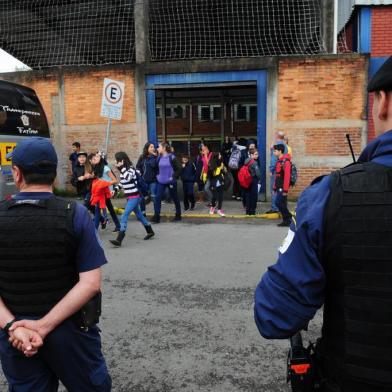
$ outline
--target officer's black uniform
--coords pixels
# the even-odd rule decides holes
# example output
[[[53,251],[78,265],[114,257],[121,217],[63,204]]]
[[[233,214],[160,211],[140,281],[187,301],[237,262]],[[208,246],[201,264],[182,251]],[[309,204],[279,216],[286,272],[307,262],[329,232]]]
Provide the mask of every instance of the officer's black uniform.
[[[316,348],[317,358],[323,381],[323,392],[392,392],[392,130],[383,129],[390,122],[379,117],[377,124],[378,131],[386,131],[369,144],[362,153],[359,162],[315,181],[301,196],[298,203],[298,214],[280,251],[278,262],[265,273],[256,290],[255,299],[255,313],[257,326],[262,334],[268,338],[288,338],[305,327],[320,306],[324,303],[324,318],[321,338]],[[377,105],[380,115],[390,101],[392,89],[392,56],[380,69],[368,85],[368,92],[386,92],[386,99],[378,93],[376,104],[385,103],[383,107]]]
[[[42,319],[75,285],[79,279],[79,273],[94,270],[107,262],[104,253],[97,239],[91,218],[84,207],[73,202],[55,197],[51,192],[20,192],[10,200],[0,202],[0,295],[5,305],[16,319]],[[78,312],[53,329],[45,338],[44,343],[33,357],[27,358],[9,344],[7,331],[0,330],[0,354],[1,364],[11,390],[17,392],[52,392],[57,391],[60,379],[70,392],[109,392],[111,388],[111,381],[101,349],[101,340],[95,317],[91,318],[87,329],[86,312]],[[30,138],[19,143],[13,154],[13,163],[20,167],[37,168],[37,162],[45,161],[57,166],[57,157],[54,149],[48,140],[40,138]],[[98,307],[92,306],[93,312],[100,311]]]

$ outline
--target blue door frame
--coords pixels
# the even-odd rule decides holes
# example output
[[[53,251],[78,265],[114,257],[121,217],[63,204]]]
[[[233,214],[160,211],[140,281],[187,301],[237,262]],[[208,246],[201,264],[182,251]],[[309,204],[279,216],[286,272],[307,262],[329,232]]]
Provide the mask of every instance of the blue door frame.
[[[202,73],[170,74],[152,75],[146,76],[147,112],[148,137],[151,142],[157,143],[156,114],[156,96],[154,88],[157,85],[181,85],[205,83],[207,88],[209,83],[232,82],[240,82],[249,81],[256,82],[257,90],[257,140],[259,148],[260,160],[262,167],[266,168],[266,119],[267,97],[267,70],[253,70],[251,71],[210,72]],[[266,182],[264,177],[261,190],[264,194],[266,190]]]

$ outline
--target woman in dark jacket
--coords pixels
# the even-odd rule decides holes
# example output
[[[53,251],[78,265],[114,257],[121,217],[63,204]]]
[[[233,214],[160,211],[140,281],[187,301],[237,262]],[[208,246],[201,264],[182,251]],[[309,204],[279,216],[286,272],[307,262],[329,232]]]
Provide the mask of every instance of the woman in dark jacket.
[[[143,148],[143,152],[138,161],[136,165],[137,170],[140,172],[144,180],[147,184],[149,188],[150,198],[154,201],[156,197],[156,191],[157,181],[156,177],[158,172],[158,162],[157,153],[154,144],[148,141]],[[143,214],[145,214],[146,208],[146,203],[143,197],[140,206]]]

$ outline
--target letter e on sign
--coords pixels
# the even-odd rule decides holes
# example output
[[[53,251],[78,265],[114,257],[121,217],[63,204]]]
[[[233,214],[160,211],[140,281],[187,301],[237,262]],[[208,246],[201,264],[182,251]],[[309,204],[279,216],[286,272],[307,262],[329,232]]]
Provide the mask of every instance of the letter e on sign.
[[[103,117],[120,120],[122,116],[122,110],[123,104],[124,90],[125,86],[123,82],[113,80],[106,78],[104,80],[102,99],[101,114],[102,118]]]

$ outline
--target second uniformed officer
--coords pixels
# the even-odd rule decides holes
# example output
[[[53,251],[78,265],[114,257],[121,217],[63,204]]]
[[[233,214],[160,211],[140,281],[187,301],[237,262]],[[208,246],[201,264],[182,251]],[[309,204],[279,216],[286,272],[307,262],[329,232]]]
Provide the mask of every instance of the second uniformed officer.
[[[101,266],[107,262],[103,250],[98,241],[92,221],[84,206],[54,196],[52,190],[57,168],[57,155],[51,143],[46,139],[33,137],[20,142],[12,154],[12,168],[14,180],[19,192],[11,200],[0,202],[0,328],[0,357],[3,370],[12,392],[48,392],[57,391],[60,380],[70,392],[107,392],[111,390],[111,381],[102,352],[99,330],[96,325],[100,311]],[[18,337],[21,331],[35,331],[43,340],[42,348],[33,333],[29,339],[31,347]]]
[[[377,137],[362,153],[358,163],[319,179],[302,194],[298,203],[296,221],[292,225],[288,235],[280,250],[278,262],[266,272],[256,290],[255,299],[255,316],[257,325],[262,335],[270,339],[288,338],[307,326],[317,310],[324,304],[324,315],[321,341],[317,348],[325,381],[324,392],[392,392],[392,57],[386,61],[368,85],[368,92],[374,92],[373,118]]]

